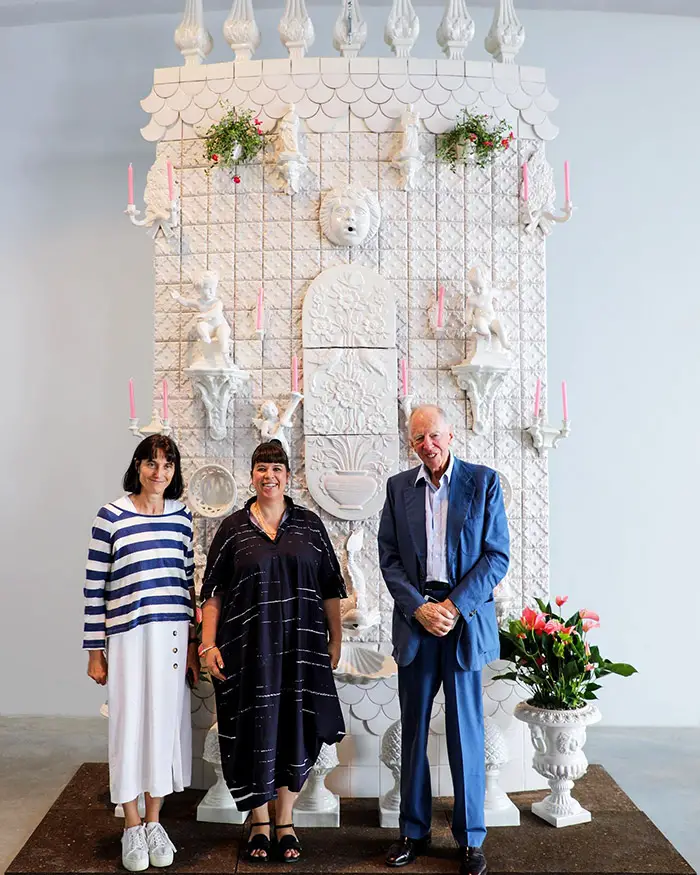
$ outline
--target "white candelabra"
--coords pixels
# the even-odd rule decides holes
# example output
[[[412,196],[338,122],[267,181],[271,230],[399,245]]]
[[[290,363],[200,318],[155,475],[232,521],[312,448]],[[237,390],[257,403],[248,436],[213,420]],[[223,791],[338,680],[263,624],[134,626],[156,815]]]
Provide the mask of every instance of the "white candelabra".
[[[561,214],[556,214],[549,210],[545,209],[532,209],[528,202],[523,203],[523,223],[526,233],[532,235],[539,227],[544,236],[548,236],[552,233],[555,224],[562,224],[568,222],[572,217],[574,208],[571,201],[566,201],[562,209]]]
[[[157,434],[161,434],[167,436],[171,433],[171,427],[168,415],[168,385],[166,380],[163,380],[162,388],[163,392],[163,417],[159,414],[157,408],[153,406],[151,421],[143,427],[139,427],[139,420],[136,415],[136,411],[133,379],[129,379],[129,394],[130,412],[129,429],[135,437],[144,438]]]
[[[535,393],[534,423],[524,430],[530,434],[534,447],[540,456],[545,452],[555,448],[561,440],[569,436],[570,432],[570,425],[568,410],[567,383],[563,380],[561,385],[562,395],[563,417],[561,428],[556,428],[547,421],[546,411],[541,406],[541,396],[542,382],[538,376]]]
[[[148,228],[154,240],[160,231],[168,238],[173,235],[180,222],[180,211],[179,200],[177,196],[172,164],[161,156],[155,162],[148,172],[144,197],[145,208],[143,218],[138,218],[141,213],[136,207],[134,200],[134,187],[133,168],[130,163],[128,170],[128,203],[125,212],[134,226]]]
[[[161,434],[165,436],[169,436],[172,430],[169,420],[161,417],[155,407],[152,412],[152,417],[150,422],[139,429],[139,419],[135,417],[130,418],[129,429],[135,437],[145,438],[157,434]]]
[[[552,169],[544,157],[544,153],[538,150],[522,166],[521,193],[521,220],[527,234],[532,235],[538,228],[545,237],[551,234],[556,224],[563,224],[571,219],[574,209],[571,199],[568,161],[564,161],[564,173],[565,191],[564,204],[559,215],[554,205],[556,196]]]
[[[532,439],[533,445],[540,457],[547,451],[556,448],[560,440],[568,437],[570,433],[570,423],[568,419],[563,419],[561,427],[557,428],[546,421],[546,416],[544,412],[540,412],[532,424],[525,429]]]

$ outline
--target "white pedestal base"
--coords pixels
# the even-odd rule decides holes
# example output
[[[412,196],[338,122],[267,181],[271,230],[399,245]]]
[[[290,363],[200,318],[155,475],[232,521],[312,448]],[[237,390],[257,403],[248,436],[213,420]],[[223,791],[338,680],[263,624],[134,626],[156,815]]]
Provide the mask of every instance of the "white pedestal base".
[[[544,820],[551,825],[558,828],[590,822],[592,818],[591,813],[582,807],[579,812],[563,815],[556,815],[551,812],[548,805],[544,802],[534,803],[531,807],[531,812]]]
[[[300,828],[314,827],[317,828],[336,828],[340,826],[340,796],[333,794],[335,802],[334,808],[326,811],[314,811],[294,810],[293,815],[293,821],[294,825]]]
[[[231,807],[225,807],[220,805],[206,804],[206,797],[197,807],[197,821],[202,822],[238,824],[244,824],[250,812],[244,811],[239,811],[235,806]]]
[[[485,824],[487,828],[493,827],[514,826],[520,826],[520,811],[512,801],[508,800],[508,804],[496,809],[485,808]]]
[[[380,824],[381,828],[394,829],[399,829],[399,811],[392,808],[385,808],[380,802],[379,808]]]
[[[216,782],[209,790],[197,807],[197,821],[219,823],[242,824],[246,821],[249,812],[238,809],[224,780],[220,764],[213,762],[212,764],[217,778]],[[214,737],[218,748],[218,735],[215,731]]]

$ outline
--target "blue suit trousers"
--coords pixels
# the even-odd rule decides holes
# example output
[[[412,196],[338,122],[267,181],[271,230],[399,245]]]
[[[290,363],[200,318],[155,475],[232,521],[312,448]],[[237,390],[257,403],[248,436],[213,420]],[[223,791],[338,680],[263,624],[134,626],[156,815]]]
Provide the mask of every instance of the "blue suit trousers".
[[[401,712],[402,741],[400,829],[402,835],[415,839],[425,836],[430,830],[432,811],[432,794],[427,747],[430,717],[434,699],[442,683],[444,687],[446,738],[454,792],[452,832],[459,846],[481,846],[486,834],[484,808],[485,786],[484,731],[481,669],[474,671],[463,670],[458,663],[456,653],[458,638],[457,629],[442,638],[434,636],[424,631],[417,655],[408,665],[398,667],[398,681]]]

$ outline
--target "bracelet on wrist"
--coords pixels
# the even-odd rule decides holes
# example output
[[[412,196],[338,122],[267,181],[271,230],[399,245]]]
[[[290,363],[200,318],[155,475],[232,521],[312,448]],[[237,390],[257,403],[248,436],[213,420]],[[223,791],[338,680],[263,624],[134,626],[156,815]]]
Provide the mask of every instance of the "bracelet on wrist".
[[[216,648],[217,644],[213,644],[206,647],[200,645],[198,649],[198,655],[201,657],[205,655],[208,652]]]

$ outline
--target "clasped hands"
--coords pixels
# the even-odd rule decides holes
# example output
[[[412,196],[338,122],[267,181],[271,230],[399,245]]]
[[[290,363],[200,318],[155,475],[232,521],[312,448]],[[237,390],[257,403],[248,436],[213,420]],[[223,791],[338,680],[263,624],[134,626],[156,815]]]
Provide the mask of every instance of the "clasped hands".
[[[444,637],[453,629],[459,616],[459,612],[453,602],[449,598],[439,602],[426,602],[414,612],[414,616],[429,633],[437,637]]]

